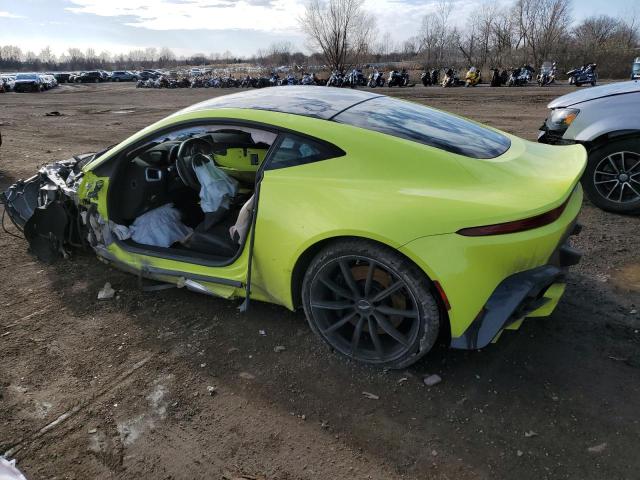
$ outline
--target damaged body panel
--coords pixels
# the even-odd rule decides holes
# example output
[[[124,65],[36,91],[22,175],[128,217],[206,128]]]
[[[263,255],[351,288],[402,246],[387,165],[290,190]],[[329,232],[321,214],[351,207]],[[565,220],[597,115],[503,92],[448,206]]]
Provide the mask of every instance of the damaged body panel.
[[[92,249],[101,261],[138,276],[201,293],[229,298],[255,299],[295,309],[302,306],[312,329],[333,349],[357,361],[402,369],[430,351],[445,326],[455,348],[479,348],[521,323],[522,318],[550,315],[562,294],[561,271],[580,258],[566,243],[583,201],[579,180],[585,165],[585,152],[581,146],[552,147],[536,144],[427,107],[364,92],[291,86],[284,95],[255,91],[220,97],[175,113],[105,151],[44,166],[34,177],[15,183],[0,197],[13,224],[24,232],[31,251],[45,262],[68,256],[76,248]],[[539,283],[527,272],[554,271]],[[558,263],[557,255],[571,256]]]

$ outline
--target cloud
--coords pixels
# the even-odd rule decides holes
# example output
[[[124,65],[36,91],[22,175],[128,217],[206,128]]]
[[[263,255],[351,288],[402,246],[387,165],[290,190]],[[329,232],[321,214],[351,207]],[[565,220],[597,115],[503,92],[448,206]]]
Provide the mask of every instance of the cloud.
[[[281,32],[290,29],[297,29],[297,20],[304,8],[301,2],[294,0],[109,0],[71,0],[73,6],[66,9],[77,14],[91,14],[106,17],[122,17],[125,25],[152,30],[222,30],[247,29],[270,32]]]
[[[0,11],[0,18],[7,18],[14,19],[27,18],[23,16],[15,14],[5,11]]]

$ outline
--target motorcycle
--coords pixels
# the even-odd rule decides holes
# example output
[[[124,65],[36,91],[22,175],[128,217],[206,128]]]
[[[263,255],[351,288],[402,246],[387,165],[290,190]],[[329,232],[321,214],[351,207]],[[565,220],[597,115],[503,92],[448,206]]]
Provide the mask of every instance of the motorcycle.
[[[344,81],[344,76],[341,71],[335,70],[334,70],[328,80],[326,86],[331,87],[331,86],[336,87],[340,87],[343,85]]]
[[[409,75],[405,68],[401,71],[393,70],[389,73],[389,77],[387,83],[389,88],[390,87],[396,86],[401,87],[405,87],[409,85]]]
[[[282,86],[286,86],[297,85],[297,80],[294,75],[290,73],[285,78],[281,80],[280,85]]]
[[[492,73],[490,82],[490,86],[493,87],[499,87],[503,85],[502,78],[500,74],[500,70],[496,68],[492,68],[491,71]]]
[[[300,82],[301,85],[315,85],[317,84],[315,76],[315,74],[304,73]]]
[[[533,74],[534,70],[530,65],[526,65],[522,67],[517,67],[511,71],[511,73],[508,78],[506,85],[510,87],[513,86],[524,86],[528,84],[532,79]]]
[[[567,74],[569,78],[569,84],[574,85],[578,87],[584,84],[590,84],[595,87],[598,78],[596,70],[597,64],[591,63],[575,69],[570,70]]]
[[[347,85],[353,88],[360,86],[366,86],[367,82],[361,70],[356,68],[354,68],[349,74],[345,80]]]
[[[435,69],[431,70],[431,84],[434,85],[434,86],[439,84],[439,69],[433,68]]]
[[[457,72],[456,72],[451,68],[450,68],[445,71],[445,75],[441,84],[443,88],[451,87],[455,87],[458,84],[459,80],[457,76]]]
[[[278,74],[276,73],[272,73],[269,79],[269,86],[274,87],[274,86],[278,86],[280,83],[280,79]]]
[[[537,77],[537,82],[540,87],[545,86],[554,83],[556,74],[556,66],[555,62],[544,62],[541,67],[540,72]]]
[[[425,70],[421,75],[421,81],[424,87],[432,85],[431,79],[431,75],[429,71],[425,68]]]
[[[374,69],[374,70],[369,76],[368,83],[367,85],[371,88],[380,87],[384,87],[385,83],[385,81],[384,74],[376,69]]]
[[[473,87],[480,83],[481,81],[481,75],[479,70],[474,67],[470,67],[470,68],[466,74],[465,79],[465,87],[473,86]]]

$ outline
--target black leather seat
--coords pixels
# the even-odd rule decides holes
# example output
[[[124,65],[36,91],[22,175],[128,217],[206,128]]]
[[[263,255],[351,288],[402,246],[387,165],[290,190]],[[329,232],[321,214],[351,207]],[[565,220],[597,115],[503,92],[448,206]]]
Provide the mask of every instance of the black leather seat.
[[[230,258],[234,256],[238,249],[238,245],[232,240],[228,230],[234,223],[234,219],[237,215],[226,211],[223,219],[218,218],[215,222],[213,218],[210,226],[205,214],[205,220],[199,224],[186,242],[183,243],[184,247],[192,251],[220,257]]]

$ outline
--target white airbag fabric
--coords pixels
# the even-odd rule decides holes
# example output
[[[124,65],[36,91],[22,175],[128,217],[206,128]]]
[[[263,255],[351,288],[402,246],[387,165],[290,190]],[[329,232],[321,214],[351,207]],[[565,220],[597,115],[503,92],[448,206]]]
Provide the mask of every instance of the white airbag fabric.
[[[216,166],[211,160],[202,162],[198,166],[194,161],[193,168],[201,186],[199,194],[200,198],[200,205],[203,212],[208,213],[216,212],[221,208],[228,210],[232,199],[237,194],[238,186],[237,182]]]
[[[136,218],[132,225],[129,228],[132,240],[140,244],[162,247],[168,247],[175,243],[183,240],[194,231],[191,228],[183,224],[181,220],[181,215],[171,202],[155,209],[151,210]]]

